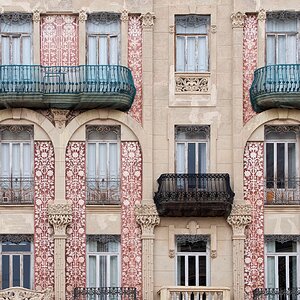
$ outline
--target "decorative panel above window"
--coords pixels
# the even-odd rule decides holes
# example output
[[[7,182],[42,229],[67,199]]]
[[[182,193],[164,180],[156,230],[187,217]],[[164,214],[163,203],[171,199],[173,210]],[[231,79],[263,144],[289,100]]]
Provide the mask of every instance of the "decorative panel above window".
[[[93,13],[88,15],[87,24],[87,45],[88,49],[87,54],[87,64],[92,65],[118,65],[120,60],[120,15],[115,13],[108,13],[103,12],[99,13]]]
[[[27,65],[31,64],[32,60],[32,14],[24,13],[5,13],[0,15],[0,32],[1,54],[1,65]]]

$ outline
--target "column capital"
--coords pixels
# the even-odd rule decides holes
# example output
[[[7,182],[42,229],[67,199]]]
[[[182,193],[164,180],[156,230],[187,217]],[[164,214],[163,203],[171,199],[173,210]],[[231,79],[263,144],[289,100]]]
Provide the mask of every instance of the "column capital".
[[[53,119],[55,123],[55,127],[57,127],[59,129],[63,129],[65,126],[67,119],[68,113],[69,115],[69,110],[59,109],[51,109],[51,112],[53,116]]]
[[[80,9],[79,14],[79,22],[83,23],[84,22],[87,20],[87,12],[85,8],[81,8],[83,9]]]
[[[244,19],[245,21],[246,14],[245,14],[241,12],[231,13],[232,28],[243,28],[244,24]]]
[[[32,20],[35,22],[40,22],[40,15],[41,11],[39,9],[35,8],[32,12]]]
[[[160,221],[155,205],[149,204],[143,204],[141,205],[137,205],[135,208],[136,222],[141,226],[142,230],[142,238],[145,237],[153,236],[154,231],[154,227],[158,225]]]
[[[266,19],[266,10],[264,9],[260,9],[258,12],[258,16],[257,17],[259,21],[265,21]]]
[[[48,216],[49,222],[54,228],[54,236],[65,236],[67,227],[72,221],[72,208],[71,204],[67,203],[63,204],[49,204],[48,207]]]
[[[121,11],[120,21],[121,20],[123,22],[128,22],[129,18],[129,13],[127,9],[125,9]]]
[[[231,213],[227,219],[227,222],[232,226],[233,232],[233,239],[244,239],[245,235],[244,231],[246,226],[250,224],[252,220],[252,208],[250,205],[242,204],[233,204],[232,210]]]
[[[155,17],[154,13],[148,12],[144,14],[141,14],[142,23],[142,27],[145,28],[152,29],[154,25],[154,21]]]

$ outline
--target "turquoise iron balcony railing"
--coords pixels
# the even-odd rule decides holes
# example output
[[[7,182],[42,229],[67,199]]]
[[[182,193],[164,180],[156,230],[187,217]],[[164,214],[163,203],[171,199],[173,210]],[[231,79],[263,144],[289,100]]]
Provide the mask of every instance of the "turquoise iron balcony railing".
[[[300,64],[280,64],[278,65],[270,65],[257,69],[254,73],[254,77],[250,91],[250,97],[252,106],[255,111],[258,112],[273,108],[300,108]]]
[[[49,108],[70,109],[76,109],[111,108],[123,111],[129,110],[133,102],[136,91],[131,72],[128,68],[117,65],[92,65],[70,66],[50,66],[28,65],[0,65],[0,108],[18,108],[22,107],[34,109],[45,109]]]

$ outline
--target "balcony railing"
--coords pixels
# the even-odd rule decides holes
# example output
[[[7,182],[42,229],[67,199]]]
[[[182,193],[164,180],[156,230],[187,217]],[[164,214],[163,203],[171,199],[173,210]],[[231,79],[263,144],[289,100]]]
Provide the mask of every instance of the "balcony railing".
[[[250,91],[250,96],[252,107],[257,113],[268,109],[281,107],[282,108],[300,108],[300,102],[299,98],[300,92],[300,64],[281,64],[277,65],[270,65],[257,69],[254,73],[254,77]]]
[[[172,287],[164,287],[160,289],[158,293],[160,296],[159,300],[230,300],[230,289],[225,287],[199,287],[176,286]]]
[[[285,289],[269,288],[263,289],[265,288],[261,289],[255,289],[253,292],[253,300],[299,300],[300,298],[300,288]]]
[[[87,204],[90,205],[99,205],[120,204],[120,180],[119,178],[111,179],[102,179],[88,178],[86,179],[87,191]]]
[[[160,216],[171,216],[175,217],[184,216],[200,216],[204,217],[225,216],[230,215],[234,194],[230,186],[230,179],[228,174],[162,174],[157,181],[159,185],[158,190],[155,194],[154,199],[158,212]]]
[[[33,204],[34,194],[34,183],[33,178],[29,177],[0,177],[0,204],[11,205],[29,204]]]
[[[300,205],[300,178],[285,178],[287,179],[283,179],[265,180],[265,205]]]
[[[136,288],[122,287],[105,287],[101,288],[75,288],[73,294],[73,299],[76,300],[86,300],[84,299],[91,300],[136,300],[137,298]]]
[[[81,109],[104,108],[106,107],[126,111],[130,108],[134,99],[136,91],[131,72],[128,68],[117,65],[92,65],[70,66],[51,66],[29,65],[0,65],[0,108],[15,107],[24,107],[36,109],[54,108],[69,109]]]

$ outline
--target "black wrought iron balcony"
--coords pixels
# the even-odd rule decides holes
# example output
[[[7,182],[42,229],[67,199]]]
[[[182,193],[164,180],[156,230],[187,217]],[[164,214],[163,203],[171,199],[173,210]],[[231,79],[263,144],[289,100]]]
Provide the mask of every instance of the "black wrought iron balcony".
[[[206,217],[228,216],[230,214],[233,200],[234,194],[230,186],[230,179],[228,174],[162,174],[158,180],[158,190],[155,194],[154,199],[158,212],[160,216],[177,217],[189,217],[193,216]]]
[[[300,178],[283,178],[279,179],[267,180],[265,182],[265,205],[300,205]]]
[[[17,108],[46,109],[50,108],[65,109],[76,109],[111,108],[123,111],[129,110],[133,102],[136,91],[131,72],[128,68],[117,65],[92,65],[70,66],[50,66],[28,65],[0,65],[0,108]]]
[[[271,288],[263,288],[261,289],[255,289],[253,292],[253,300],[286,300],[288,299],[293,300],[300,299],[300,288],[283,289]]]
[[[34,181],[32,177],[0,177],[0,205],[16,205],[29,204],[33,204],[34,200]]]
[[[73,299],[76,300],[84,300],[89,299],[98,300],[103,299],[130,300],[135,300],[137,299],[137,295],[136,288],[122,287],[103,287],[101,288],[75,288],[73,294]]]
[[[120,204],[120,179],[118,178],[101,179],[95,178],[86,178],[87,194],[87,202],[86,200],[87,205],[105,205]]]
[[[254,77],[250,91],[250,97],[252,106],[255,112],[259,112],[273,108],[300,108],[300,64],[280,64],[278,65],[270,65],[257,69],[254,73]]]

